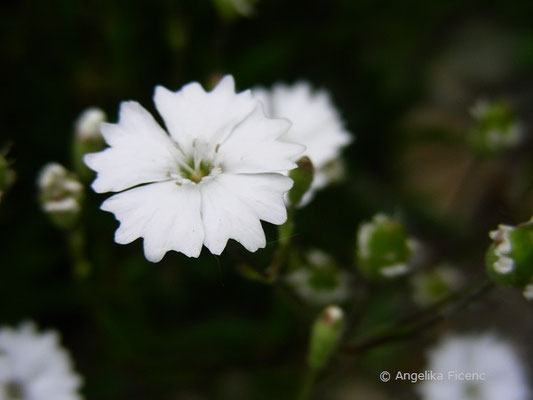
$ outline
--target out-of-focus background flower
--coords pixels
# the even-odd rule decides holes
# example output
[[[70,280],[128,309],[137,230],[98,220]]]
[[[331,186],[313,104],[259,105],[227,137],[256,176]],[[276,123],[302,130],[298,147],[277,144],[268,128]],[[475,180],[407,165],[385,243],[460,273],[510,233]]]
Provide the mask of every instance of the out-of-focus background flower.
[[[86,1],[16,1],[3,5],[0,20],[2,59],[1,142],[17,178],[0,199],[0,324],[15,325],[30,318],[44,328],[57,328],[83,379],[86,399],[294,399],[305,362],[310,323],[319,309],[270,286],[245,279],[233,266],[245,260],[260,266],[267,265],[277,244],[274,227],[265,225],[270,244],[252,256],[234,242],[220,258],[204,251],[198,261],[173,252],[156,265],[145,261],[140,240],[125,247],[112,242],[117,222],[98,208],[104,197],[86,188],[82,202],[84,238],[66,234],[52,224],[39,204],[36,182],[41,167],[50,162],[76,166],[75,121],[84,109],[97,105],[115,122],[120,101],[135,99],[155,114],[152,96],[156,83],[175,90],[191,80],[212,87],[224,73],[233,73],[239,88],[270,87],[278,81],[293,83],[303,79],[329,92],[355,141],[344,150],[345,180],[317,192],[312,202],[296,211],[293,243],[302,253],[315,248],[334,258],[335,267],[354,274],[355,237],[359,224],[382,211],[404,220],[422,255],[416,266],[425,273],[446,263],[446,282],[468,281],[484,274],[484,254],[489,243],[488,232],[501,223],[516,224],[530,219],[533,212],[533,167],[531,129],[533,121],[533,4],[529,1],[444,1],[438,2],[345,0],[319,1],[246,0]],[[381,346],[356,356],[340,352],[328,372],[317,384],[316,399],[410,399],[417,395],[413,384],[404,382],[379,383],[380,370],[423,371],[426,361],[425,352],[446,332],[495,332],[513,343],[531,374],[533,370],[533,307],[516,290],[497,288],[481,301],[417,337]],[[364,333],[413,310],[432,299],[408,276],[386,284],[369,283],[358,273],[348,283],[354,291],[342,301],[359,317],[356,332]],[[483,117],[483,101],[496,101],[518,121],[510,138],[499,139],[475,120]],[[80,247],[86,254],[73,266]]]

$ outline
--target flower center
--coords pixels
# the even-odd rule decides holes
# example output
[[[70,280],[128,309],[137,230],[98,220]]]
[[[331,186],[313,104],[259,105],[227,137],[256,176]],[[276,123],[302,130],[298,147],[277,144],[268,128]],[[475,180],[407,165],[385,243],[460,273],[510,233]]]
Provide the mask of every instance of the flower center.
[[[195,159],[191,157],[185,166],[181,166],[179,171],[182,177],[191,181],[195,183],[199,183],[204,177],[209,175],[213,169],[213,164],[206,160],[199,160],[199,162],[195,162]]]
[[[204,141],[195,139],[192,143],[192,147],[186,154],[182,151],[183,158],[178,161],[176,170],[168,173],[169,178],[175,179],[177,185],[181,185],[184,180],[197,184],[201,182],[206,177],[215,175],[221,172],[221,167],[217,162],[217,154],[220,146],[217,144],[213,146]]]

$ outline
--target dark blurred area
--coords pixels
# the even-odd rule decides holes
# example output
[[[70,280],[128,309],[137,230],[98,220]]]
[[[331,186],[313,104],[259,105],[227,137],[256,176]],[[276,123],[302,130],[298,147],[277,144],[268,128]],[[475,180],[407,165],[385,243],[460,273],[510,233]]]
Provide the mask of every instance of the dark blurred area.
[[[39,207],[35,183],[39,169],[50,160],[70,165],[73,121],[88,106],[102,107],[115,122],[120,101],[135,99],[156,115],[151,97],[157,83],[174,90],[193,80],[210,87],[221,74],[232,73],[240,90],[303,79],[328,90],[356,141],[343,153],[349,170],[345,182],[321,191],[309,206],[296,213],[297,246],[319,248],[331,254],[348,270],[353,269],[354,236],[359,223],[379,210],[402,215],[410,231],[429,248],[428,263],[446,261],[457,264],[466,278],[483,275],[483,256],[489,241],[487,232],[501,222],[515,224],[532,218],[533,168],[531,131],[533,100],[533,3],[529,1],[383,1],[357,0],[305,1],[257,0],[250,15],[240,15],[229,0],[137,1],[11,1],[1,6],[2,86],[1,147],[9,146],[17,181],[0,203],[0,323],[13,324],[32,318],[43,328],[57,328],[85,380],[84,392],[86,399],[289,399],[295,396],[307,345],[309,313],[299,314],[291,301],[273,287],[246,280],[234,269],[235,261],[247,257],[262,266],[271,256],[276,236],[273,227],[265,227],[272,244],[250,256],[235,242],[219,258],[204,251],[198,261],[173,252],[156,265],[144,260],[140,241],[124,247],[112,242],[117,221],[97,208],[106,197],[88,190],[84,218],[88,256],[94,268],[87,279],[74,278],[64,234],[51,226]],[[498,330],[515,339],[532,360],[530,305],[512,290],[496,289],[487,300],[414,340],[376,349],[357,359],[341,357],[319,383],[316,399],[353,399],[413,398],[410,385],[381,387],[375,374],[386,365],[422,366],[422,349],[446,329]],[[464,141],[471,122],[469,108],[481,97],[508,100],[525,126],[526,138],[521,146],[497,157],[478,161]],[[408,311],[395,300],[407,297],[402,282],[375,288],[376,300],[366,322],[388,320]]]

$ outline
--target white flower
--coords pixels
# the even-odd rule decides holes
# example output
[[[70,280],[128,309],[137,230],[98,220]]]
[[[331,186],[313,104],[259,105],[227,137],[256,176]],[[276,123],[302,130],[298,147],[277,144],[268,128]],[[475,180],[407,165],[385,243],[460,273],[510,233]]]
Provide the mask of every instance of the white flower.
[[[456,336],[447,338],[429,353],[429,370],[443,374],[443,380],[428,380],[417,386],[424,400],[525,400],[529,399],[528,381],[524,367],[521,361],[509,344],[491,335],[481,336]]]
[[[72,364],[69,354],[60,346],[58,334],[53,332],[38,333],[34,325],[26,322],[17,329],[5,327],[0,328],[0,400],[76,400],[81,399],[78,390],[81,384],[81,378],[72,370]]]
[[[106,114],[100,109],[95,107],[91,107],[83,111],[78,118],[75,123],[75,134],[77,139],[82,141],[86,141],[97,140],[101,138],[100,127],[100,123],[106,121]]]
[[[310,201],[315,191],[340,178],[343,174],[342,164],[340,163],[339,156],[341,149],[352,141],[352,136],[343,128],[343,123],[328,94],[324,89],[314,91],[308,82],[299,82],[292,86],[277,83],[270,91],[260,88],[253,90],[253,95],[264,103],[268,116],[287,118],[292,122],[292,126],[282,139],[293,142],[300,143],[306,146],[305,154],[310,158],[315,168],[315,175],[311,188],[304,197],[301,204],[305,204]]]
[[[115,124],[103,123],[101,128],[104,138],[110,147],[101,152],[85,155],[85,163],[99,174],[91,186],[97,192],[121,192],[106,200],[101,206],[103,210],[114,213],[121,224],[115,235],[116,243],[127,244],[143,236],[145,257],[152,262],[160,261],[167,251],[174,250],[191,257],[199,257],[203,244],[214,254],[221,254],[229,239],[234,239],[252,252],[267,245],[260,220],[276,224],[284,223],[287,217],[282,195],[292,187],[292,180],[281,174],[295,167],[294,159],[303,150],[303,146],[277,140],[291,126],[287,120],[266,118],[259,101],[253,98],[250,91],[235,93],[233,77],[225,76],[212,92],[207,92],[197,83],[190,83],[175,93],[161,87],[156,88],[154,100],[170,134],[166,133],[142,106],[133,101],[121,103],[119,122]]]

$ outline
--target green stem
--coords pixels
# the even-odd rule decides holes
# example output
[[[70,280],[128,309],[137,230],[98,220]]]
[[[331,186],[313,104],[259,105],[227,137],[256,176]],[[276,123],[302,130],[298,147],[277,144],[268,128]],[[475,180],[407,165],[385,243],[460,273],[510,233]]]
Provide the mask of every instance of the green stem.
[[[456,313],[486,293],[494,285],[485,278],[484,280],[476,282],[468,287],[463,291],[452,295],[438,304],[423,311],[416,316],[405,321],[401,321],[373,335],[361,338],[343,347],[343,351],[347,353],[356,353],[370,349],[383,344],[401,340],[420,333]]]
[[[73,271],[75,276],[80,279],[84,279],[90,274],[91,266],[85,254],[85,235],[81,226],[77,226],[66,232],[66,238],[73,267]]]
[[[297,397],[297,400],[306,400],[310,399],[317,375],[317,371],[314,369],[309,367],[306,372],[301,383],[300,390]]]
[[[278,227],[278,240],[279,246],[276,250],[269,266],[264,269],[259,269],[251,263],[247,262],[239,264],[237,268],[245,277],[268,284],[272,284],[276,282],[280,273],[287,263],[289,256],[289,248],[292,236],[293,228],[293,218],[294,211],[292,205],[288,210],[287,221]]]

